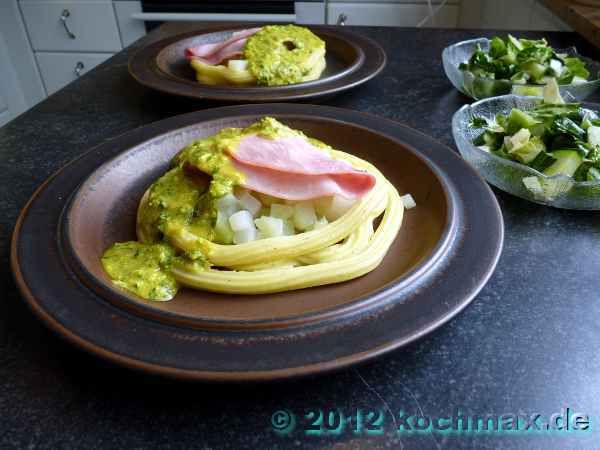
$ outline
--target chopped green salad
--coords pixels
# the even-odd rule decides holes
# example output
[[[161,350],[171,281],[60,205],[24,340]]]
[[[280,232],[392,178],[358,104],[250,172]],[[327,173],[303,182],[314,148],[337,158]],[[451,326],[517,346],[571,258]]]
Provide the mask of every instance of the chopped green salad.
[[[581,107],[579,103],[564,103],[559,93],[556,81],[551,81],[544,89],[544,101],[531,110],[512,109],[509,114],[497,114],[493,119],[474,116],[469,126],[483,130],[474,140],[474,144],[484,151],[528,166],[548,176],[561,174],[572,178],[576,181],[591,181],[600,180],[600,119],[595,112]]]
[[[467,71],[478,77],[500,80],[509,80],[514,84],[534,84],[545,85],[549,79],[555,79],[560,85],[571,84],[580,84],[586,82],[590,74],[581,59],[556,52],[550,47],[545,39],[535,40],[519,39],[509,35],[506,40],[495,36],[490,42],[489,50],[484,52],[479,45],[467,63],[460,64],[459,69],[463,71]]]

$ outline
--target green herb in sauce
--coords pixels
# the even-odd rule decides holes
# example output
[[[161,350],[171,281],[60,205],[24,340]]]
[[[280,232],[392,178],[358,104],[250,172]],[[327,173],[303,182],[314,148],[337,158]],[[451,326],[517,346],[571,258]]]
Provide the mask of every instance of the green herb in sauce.
[[[318,78],[324,67],[325,43],[308,29],[294,25],[272,25],[263,27],[256,33],[249,37],[244,49],[244,55],[248,62],[248,68],[257,80],[257,84],[271,86],[284,85],[306,81],[308,76],[312,79]],[[315,76],[310,77],[316,65],[321,69]]]
[[[115,284],[136,294],[143,298],[162,301],[169,300],[174,297],[178,290],[178,284],[169,271],[174,255],[173,248],[165,244],[147,244],[131,241],[132,242],[116,243],[105,252],[101,259],[102,265]]]

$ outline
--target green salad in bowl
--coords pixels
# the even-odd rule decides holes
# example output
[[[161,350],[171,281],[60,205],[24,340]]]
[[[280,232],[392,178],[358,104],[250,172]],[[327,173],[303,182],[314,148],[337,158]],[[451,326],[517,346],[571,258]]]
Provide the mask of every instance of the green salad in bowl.
[[[541,96],[543,87],[551,80],[555,80],[561,87],[564,96],[572,100],[582,100],[597,88],[600,84],[598,77],[600,70],[600,64],[578,54],[574,48],[562,50],[552,48],[545,39],[536,40],[517,38],[509,34],[506,38],[496,37],[490,39],[482,38],[461,42],[446,48],[443,54],[444,67],[447,75],[455,86],[464,93],[476,99],[508,94]]]
[[[526,110],[514,108],[507,114],[498,113],[492,121],[478,115],[472,118],[471,127],[482,129],[481,133],[472,142],[482,150],[491,152],[498,156],[524,164],[548,176],[561,174],[572,178],[576,181],[591,181],[600,180],[600,120],[595,112],[582,108],[579,103],[565,103],[554,88],[548,84],[544,101],[532,109]]]
[[[570,57],[565,53],[557,53],[550,47],[545,39],[536,40],[518,39],[509,34],[505,41],[499,37],[495,37],[490,41],[489,50],[484,51],[479,44],[467,63],[461,63],[458,68],[463,71],[469,71],[476,76],[495,79],[508,79],[518,85],[525,85],[529,83],[540,85],[545,85],[550,78],[555,78],[559,84],[581,84],[586,82],[590,75],[583,61],[579,58],[574,56]]]
[[[526,199],[553,206],[572,209],[600,209],[600,118],[593,104],[566,103],[561,96],[557,82],[553,78],[543,89],[544,98],[509,95],[487,99],[462,107],[453,117],[453,133],[460,152],[490,183],[506,191]]]

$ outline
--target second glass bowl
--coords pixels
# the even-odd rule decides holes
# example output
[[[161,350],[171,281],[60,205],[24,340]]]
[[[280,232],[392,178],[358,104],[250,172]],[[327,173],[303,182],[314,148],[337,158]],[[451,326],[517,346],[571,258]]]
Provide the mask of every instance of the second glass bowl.
[[[543,86],[531,84],[516,84],[508,80],[499,80],[475,76],[471,73],[459,70],[459,65],[468,61],[479,45],[486,52],[489,48],[489,38],[478,38],[460,42],[447,47],[443,50],[442,57],[445,73],[456,89],[475,100],[496,96],[511,94],[542,96]],[[567,49],[560,49],[559,52],[582,59],[590,73],[590,80],[584,83],[579,84],[559,85],[561,93],[567,101],[581,101],[595,91],[600,85],[600,63],[579,55],[574,47]]]
[[[508,114],[512,108],[527,110],[536,106],[543,100],[538,97],[526,97],[514,95],[506,95],[478,101],[470,105],[465,105],[454,114],[452,122],[453,137],[462,156],[491,184],[509,193],[530,201],[559,208],[587,210],[600,210],[600,181],[582,182],[575,182],[572,178],[561,175],[549,177],[523,164],[497,156],[474,145],[473,140],[483,131],[469,126],[474,116],[493,119],[497,113]],[[600,105],[587,103],[581,106],[599,113]]]

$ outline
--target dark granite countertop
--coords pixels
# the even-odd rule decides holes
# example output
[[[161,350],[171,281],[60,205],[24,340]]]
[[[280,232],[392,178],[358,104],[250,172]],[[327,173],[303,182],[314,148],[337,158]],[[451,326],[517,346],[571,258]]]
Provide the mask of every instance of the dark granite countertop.
[[[36,186],[65,163],[95,145],[141,125],[195,109],[213,107],[213,103],[171,98],[139,86],[127,73],[127,61],[133,50],[144,43],[185,29],[185,23],[163,28],[122,52],[0,129],[0,360],[0,448],[200,448],[223,449],[243,448],[426,449],[534,449],[599,448],[600,432],[564,432],[503,435],[480,433],[394,434],[389,416],[384,436],[345,433],[329,437],[305,436],[299,431],[283,438],[270,430],[271,413],[283,408],[301,414],[308,408],[374,409],[444,417],[459,409],[466,414],[544,414],[548,416],[566,407],[590,415],[593,429],[600,418],[600,359],[595,351],[600,344],[600,219],[599,213],[562,211],[532,204],[495,190],[504,215],[506,230],[504,251],[494,276],[473,303],[455,319],[421,341],[367,365],[318,378],[266,385],[232,386],[179,383],[140,374],[106,364],[68,345],[45,328],[21,301],[9,270],[9,238],[17,216]],[[384,116],[411,125],[454,148],[449,122],[454,111],[468,101],[447,82],[441,64],[441,50],[450,43],[492,32],[426,29],[355,28],[382,44],[390,60],[384,72],[367,84],[328,100],[328,104]],[[555,47],[577,46],[583,54],[597,59],[600,55],[574,33],[543,33]],[[534,38],[542,33],[523,33]]]

